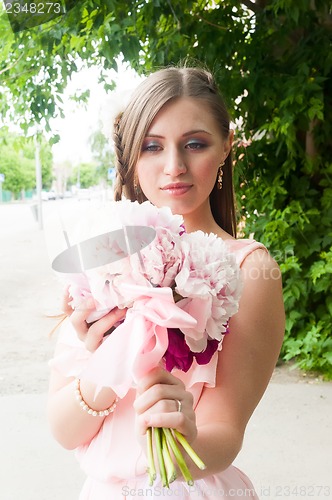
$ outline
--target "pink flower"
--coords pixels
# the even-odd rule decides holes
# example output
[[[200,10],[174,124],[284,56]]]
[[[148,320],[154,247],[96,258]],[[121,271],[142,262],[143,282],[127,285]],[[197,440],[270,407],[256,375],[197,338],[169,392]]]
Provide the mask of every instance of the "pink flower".
[[[225,242],[212,233],[206,234],[199,231],[181,236],[182,260],[181,268],[175,280],[176,285],[175,291],[183,297],[189,297],[178,304],[198,321],[195,330],[191,329],[182,330],[185,335],[187,343],[193,352],[202,352],[206,350],[208,339],[214,339],[221,342],[225,331],[225,327],[230,317],[237,312],[241,291],[240,270],[236,263],[235,258],[228,250]]]
[[[158,286],[167,287],[172,287],[173,284],[181,264],[181,252],[179,236],[175,237],[173,233],[166,229],[158,228],[156,234],[155,240],[149,245],[141,251],[141,256],[143,261],[143,265],[146,276],[151,283]],[[134,276],[136,276],[136,272],[134,270]],[[139,270],[140,274],[142,271],[140,268]]]
[[[159,286],[171,286],[179,269],[181,257],[181,253],[178,242],[180,235],[184,233],[183,224],[183,217],[173,214],[168,207],[157,208],[148,201],[141,203],[126,200],[119,202],[113,202],[101,207],[89,207],[89,212],[85,213],[76,228],[73,240],[78,242],[128,226],[144,226],[151,227],[157,232],[153,243],[145,247],[138,253],[129,256],[125,238],[114,241],[110,240],[116,254],[123,254],[125,258],[85,271],[84,273],[68,275],[68,279],[73,308],[79,306],[83,299],[92,295],[95,300],[96,310],[88,317],[88,321],[93,321],[103,316],[115,307],[132,307],[134,300],[128,300],[122,292],[122,284],[129,284],[146,285],[152,283]],[[105,251],[104,245],[99,243],[97,238],[95,247],[91,249],[98,262],[98,254]]]
[[[79,241],[92,239],[92,262],[103,262],[109,245],[111,254],[117,258],[123,254],[124,258],[69,277],[72,304],[75,308],[86,297],[92,296],[97,308],[88,316],[88,322],[98,319],[116,306],[128,308],[125,319],[104,341],[91,356],[83,374],[95,383],[98,391],[103,387],[111,387],[121,398],[147,372],[163,360],[168,371],[174,368],[187,372],[195,359],[198,364],[206,365],[221,346],[224,336],[228,331],[228,319],[237,312],[241,289],[239,268],[224,242],[214,234],[206,234],[201,231],[185,234],[182,217],[172,214],[170,208],[159,208],[148,202],[141,203],[125,201],[115,202],[94,212],[94,217],[85,219]],[[140,226],[153,228],[155,232],[154,240],[135,237],[141,232],[134,227],[133,251],[128,250],[129,227]],[[202,469],[206,467],[180,433],[176,433],[179,441],[198,466]],[[154,464],[149,451],[150,479],[154,481]],[[120,239],[109,237],[108,233],[119,228],[124,230],[117,233]],[[191,485],[192,478],[188,468],[183,474],[186,480]],[[148,431],[148,450],[152,450],[152,434]],[[158,440],[156,444],[161,456],[163,444]],[[180,456],[181,470],[186,466],[184,458]],[[169,437],[170,429],[164,429],[163,433]],[[98,235],[107,235],[101,242]]]
[[[126,227],[141,226],[153,228],[155,232],[154,240],[149,244],[142,244],[142,249],[133,253],[127,249],[128,242],[125,237],[102,239],[95,238],[91,250],[97,263],[99,255],[107,254],[107,248],[110,244],[113,254],[125,256],[119,260],[88,270],[81,274],[69,275],[70,289],[73,307],[77,307],[86,297],[93,296],[97,308],[87,317],[90,323],[106,314],[115,307],[131,308],[140,296],[127,296],[126,285],[136,285],[144,287],[163,287],[171,288],[182,298],[175,304],[195,320],[195,325],[181,328],[182,334],[171,332],[166,359],[168,366],[182,366],[185,371],[191,364],[194,357],[201,363],[208,362],[214,351],[221,345],[229,318],[237,312],[241,290],[240,271],[225,242],[214,234],[206,234],[201,231],[185,234],[182,216],[174,215],[168,207],[159,208],[147,201],[141,204],[127,200],[110,203],[103,207],[91,207],[90,213],[84,216],[84,220],[76,234],[76,241],[84,240],[103,234]],[[134,249],[140,247],[135,239]]]

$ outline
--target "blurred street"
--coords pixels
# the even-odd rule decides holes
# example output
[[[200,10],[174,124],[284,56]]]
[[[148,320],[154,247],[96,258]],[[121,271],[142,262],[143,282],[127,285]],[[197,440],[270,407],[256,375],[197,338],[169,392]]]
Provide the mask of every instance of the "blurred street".
[[[70,234],[71,225],[85,202],[70,199],[44,202],[44,230],[40,231],[29,203],[0,204],[0,318],[1,330],[0,357],[0,420],[1,428],[0,447],[1,451],[0,468],[1,500],[77,500],[84,477],[71,452],[61,449],[50,434],[45,415],[48,379],[48,361],[52,356],[56,338],[56,332],[50,339],[48,335],[58,321],[53,317],[60,312],[62,286],[51,270],[51,259],[65,247],[63,223]],[[242,450],[235,463],[252,479],[261,500],[332,498],[332,385],[283,367],[277,369],[261,403],[250,421]]]

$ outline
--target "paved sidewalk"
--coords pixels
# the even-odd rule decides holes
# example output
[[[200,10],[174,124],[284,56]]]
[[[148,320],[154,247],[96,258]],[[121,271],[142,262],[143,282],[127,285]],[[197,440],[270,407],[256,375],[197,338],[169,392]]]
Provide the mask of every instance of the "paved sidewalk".
[[[331,456],[332,444],[332,424],[331,419],[332,397],[332,385],[317,383],[271,383],[266,392],[248,427],[244,446],[235,464],[246,472],[252,480],[259,496],[263,500],[294,499],[318,499],[332,498],[332,460]],[[50,434],[45,416],[46,394],[4,396],[0,398],[0,413],[1,443],[0,468],[1,500],[77,500],[84,477],[77,464],[72,452],[63,449],[55,442]]]
[[[47,334],[55,323],[46,314],[57,312],[62,289],[52,274],[43,234],[38,228],[28,205],[17,205],[5,206],[0,204],[0,430],[0,500],[76,500],[84,479],[72,453],[61,448],[50,435],[45,414],[48,373],[47,361],[52,355],[55,339],[49,340]],[[318,500],[332,497],[332,383],[323,383],[309,377],[300,377],[277,370],[273,379],[249,424],[243,448],[235,464],[243,469],[253,481],[261,500],[298,499]],[[49,209],[57,205],[47,205]]]

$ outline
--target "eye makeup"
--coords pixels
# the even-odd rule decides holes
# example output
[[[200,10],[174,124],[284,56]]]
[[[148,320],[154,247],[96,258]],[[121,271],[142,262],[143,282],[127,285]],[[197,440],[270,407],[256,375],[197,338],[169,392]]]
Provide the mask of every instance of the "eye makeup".
[[[147,151],[153,152],[159,150],[161,147],[159,143],[155,141],[147,140],[148,141],[144,141],[142,147],[142,152]]]
[[[193,139],[187,142],[186,141],[185,147],[190,149],[197,150],[207,147],[207,144],[201,140]]]

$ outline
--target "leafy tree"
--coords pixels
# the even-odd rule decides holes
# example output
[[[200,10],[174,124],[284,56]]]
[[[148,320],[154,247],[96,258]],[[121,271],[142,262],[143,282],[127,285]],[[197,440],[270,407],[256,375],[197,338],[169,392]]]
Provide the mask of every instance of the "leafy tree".
[[[0,110],[3,116],[11,112],[8,102],[13,102],[13,114],[18,114],[24,127],[33,117],[47,126],[49,117],[61,111],[61,93],[71,73],[77,70],[79,57],[88,65],[99,63],[101,67],[100,76],[108,89],[113,87],[107,71],[116,67],[115,57],[121,54],[140,73],[190,57],[203,62],[213,69],[238,126],[235,168],[240,217],[245,221],[244,234],[252,233],[267,245],[280,264],[283,273],[287,326],[283,355],[286,360],[296,356],[303,368],[319,370],[332,377],[331,299],[332,247],[332,166],[331,79],[332,57],[331,42],[332,20],[330,0],[185,0],[130,0],[126,2],[103,0],[84,0],[78,3],[63,16],[33,29],[13,34],[4,15],[0,17],[0,29],[8,28],[0,42],[0,84],[3,88]]]
[[[103,133],[101,129],[101,124],[99,124],[99,128],[93,132],[89,139],[91,150],[94,158],[97,164],[97,174],[99,179],[104,185],[107,184],[108,178],[108,169],[114,166],[114,152],[111,145],[110,141]]]
[[[5,181],[2,188],[11,192],[17,197],[22,191],[36,188],[35,163],[35,146],[32,138],[28,138],[21,136],[9,131],[6,126],[0,132],[0,172],[5,174]],[[46,190],[50,188],[53,180],[52,169],[52,158],[51,147],[43,137],[40,141],[41,145],[40,150],[40,156],[42,168],[43,186]]]
[[[1,151],[0,162],[0,172],[5,175],[5,180],[3,184],[3,189],[10,191],[15,194],[13,195],[17,198],[23,190],[28,190],[33,188],[35,184],[34,162],[6,148],[7,149]]]
[[[98,180],[97,171],[96,165],[92,163],[83,163],[76,165],[73,169],[73,173],[70,179],[69,185],[77,185],[81,188],[85,189],[93,186],[97,184]]]

